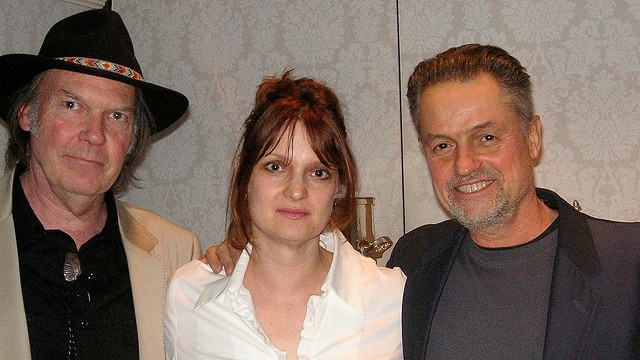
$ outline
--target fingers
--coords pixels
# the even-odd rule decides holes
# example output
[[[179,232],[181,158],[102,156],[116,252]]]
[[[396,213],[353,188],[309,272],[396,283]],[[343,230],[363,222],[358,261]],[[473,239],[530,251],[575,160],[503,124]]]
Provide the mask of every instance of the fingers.
[[[208,248],[200,259],[203,263],[207,263],[215,273],[219,273],[224,269],[226,275],[229,276],[234,272],[235,264],[240,257],[241,251],[232,247],[229,241],[226,239],[218,246],[212,246]]]
[[[226,239],[215,251],[217,257],[224,267],[225,273],[229,277],[233,272],[235,267],[235,263],[239,257],[240,251],[236,250],[237,249],[232,248]]]
[[[204,254],[200,259],[203,263],[207,263],[216,274],[222,271],[223,265],[222,263],[216,254],[216,250],[219,246],[211,246],[206,250]]]

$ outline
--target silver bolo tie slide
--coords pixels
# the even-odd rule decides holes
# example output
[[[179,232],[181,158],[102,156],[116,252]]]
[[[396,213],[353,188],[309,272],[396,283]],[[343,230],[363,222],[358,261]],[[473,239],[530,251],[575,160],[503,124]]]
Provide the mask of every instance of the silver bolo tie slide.
[[[63,273],[64,277],[67,282],[71,282],[75,281],[82,272],[81,267],[80,261],[76,253],[72,252],[68,252],[65,257],[65,260],[63,268]]]

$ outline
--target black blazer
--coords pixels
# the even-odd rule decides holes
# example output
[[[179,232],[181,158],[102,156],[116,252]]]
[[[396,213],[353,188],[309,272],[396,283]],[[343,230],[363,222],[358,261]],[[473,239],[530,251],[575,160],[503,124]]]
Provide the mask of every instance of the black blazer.
[[[552,280],[543,359],[640,359],[640,223],[623,223],[593,218],[579,212],[552,191],[536,188],[538,197],[549,207],[558,210],[558,242]],[[432,320],[449,273],[467,230],[454,219],[437,224],[424,225],[404,235],[395,246],[387,266],[392,267],[399,266],[408,277],[403,297],[403,346],[405,359],[424,359]]]

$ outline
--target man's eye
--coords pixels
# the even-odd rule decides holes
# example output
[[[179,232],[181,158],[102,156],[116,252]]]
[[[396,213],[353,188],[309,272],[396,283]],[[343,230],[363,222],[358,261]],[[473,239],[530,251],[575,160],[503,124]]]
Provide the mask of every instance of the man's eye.
[[[116,112],[114,112],[112,116],[114,120],[121,121],[126,119],[126,115],[122,113]]]
[[[115,125],[121,128],[128,128],[130,124],[130,117],[128,114],[119,112],[114,112],[110,114],[109,120]]]
[[[71,101],[64,101],[63,106],[68,109],[76,109],[78,106],[77,102]]]
[[[441,144],[436,145],[435,150],[443,150],[447,148],[448,148],[448,144],[444,143],[439,143]]]
[[[488,135],[483,136],[483,140],[486,141],[491,141],[495,139],[496,138],[492,135],[488,134]]]

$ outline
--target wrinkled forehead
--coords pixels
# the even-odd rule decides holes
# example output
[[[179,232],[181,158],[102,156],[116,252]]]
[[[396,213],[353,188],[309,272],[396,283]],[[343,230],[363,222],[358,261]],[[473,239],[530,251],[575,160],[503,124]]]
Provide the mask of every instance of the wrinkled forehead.
[[[60,91],[65,91],[73,93],[83,94],[87,97],[94,95],[97,97],[107,97],[105,100],[113,99],[133,105],[135,98],[136,88],[132,85],[122,82],[102,77],[65,70],[55,69],[51,69],[42,73],[38,86],[41,93]]]
[[[457,80],[440,83],[426,89],[420,96],[420,128],[421,136],[440,128],[450,129],[452,127],[470,127],[504,118],[513,118],[517,123],[518,117],[499,83],[491,75],[486,75],[467,80]]]

